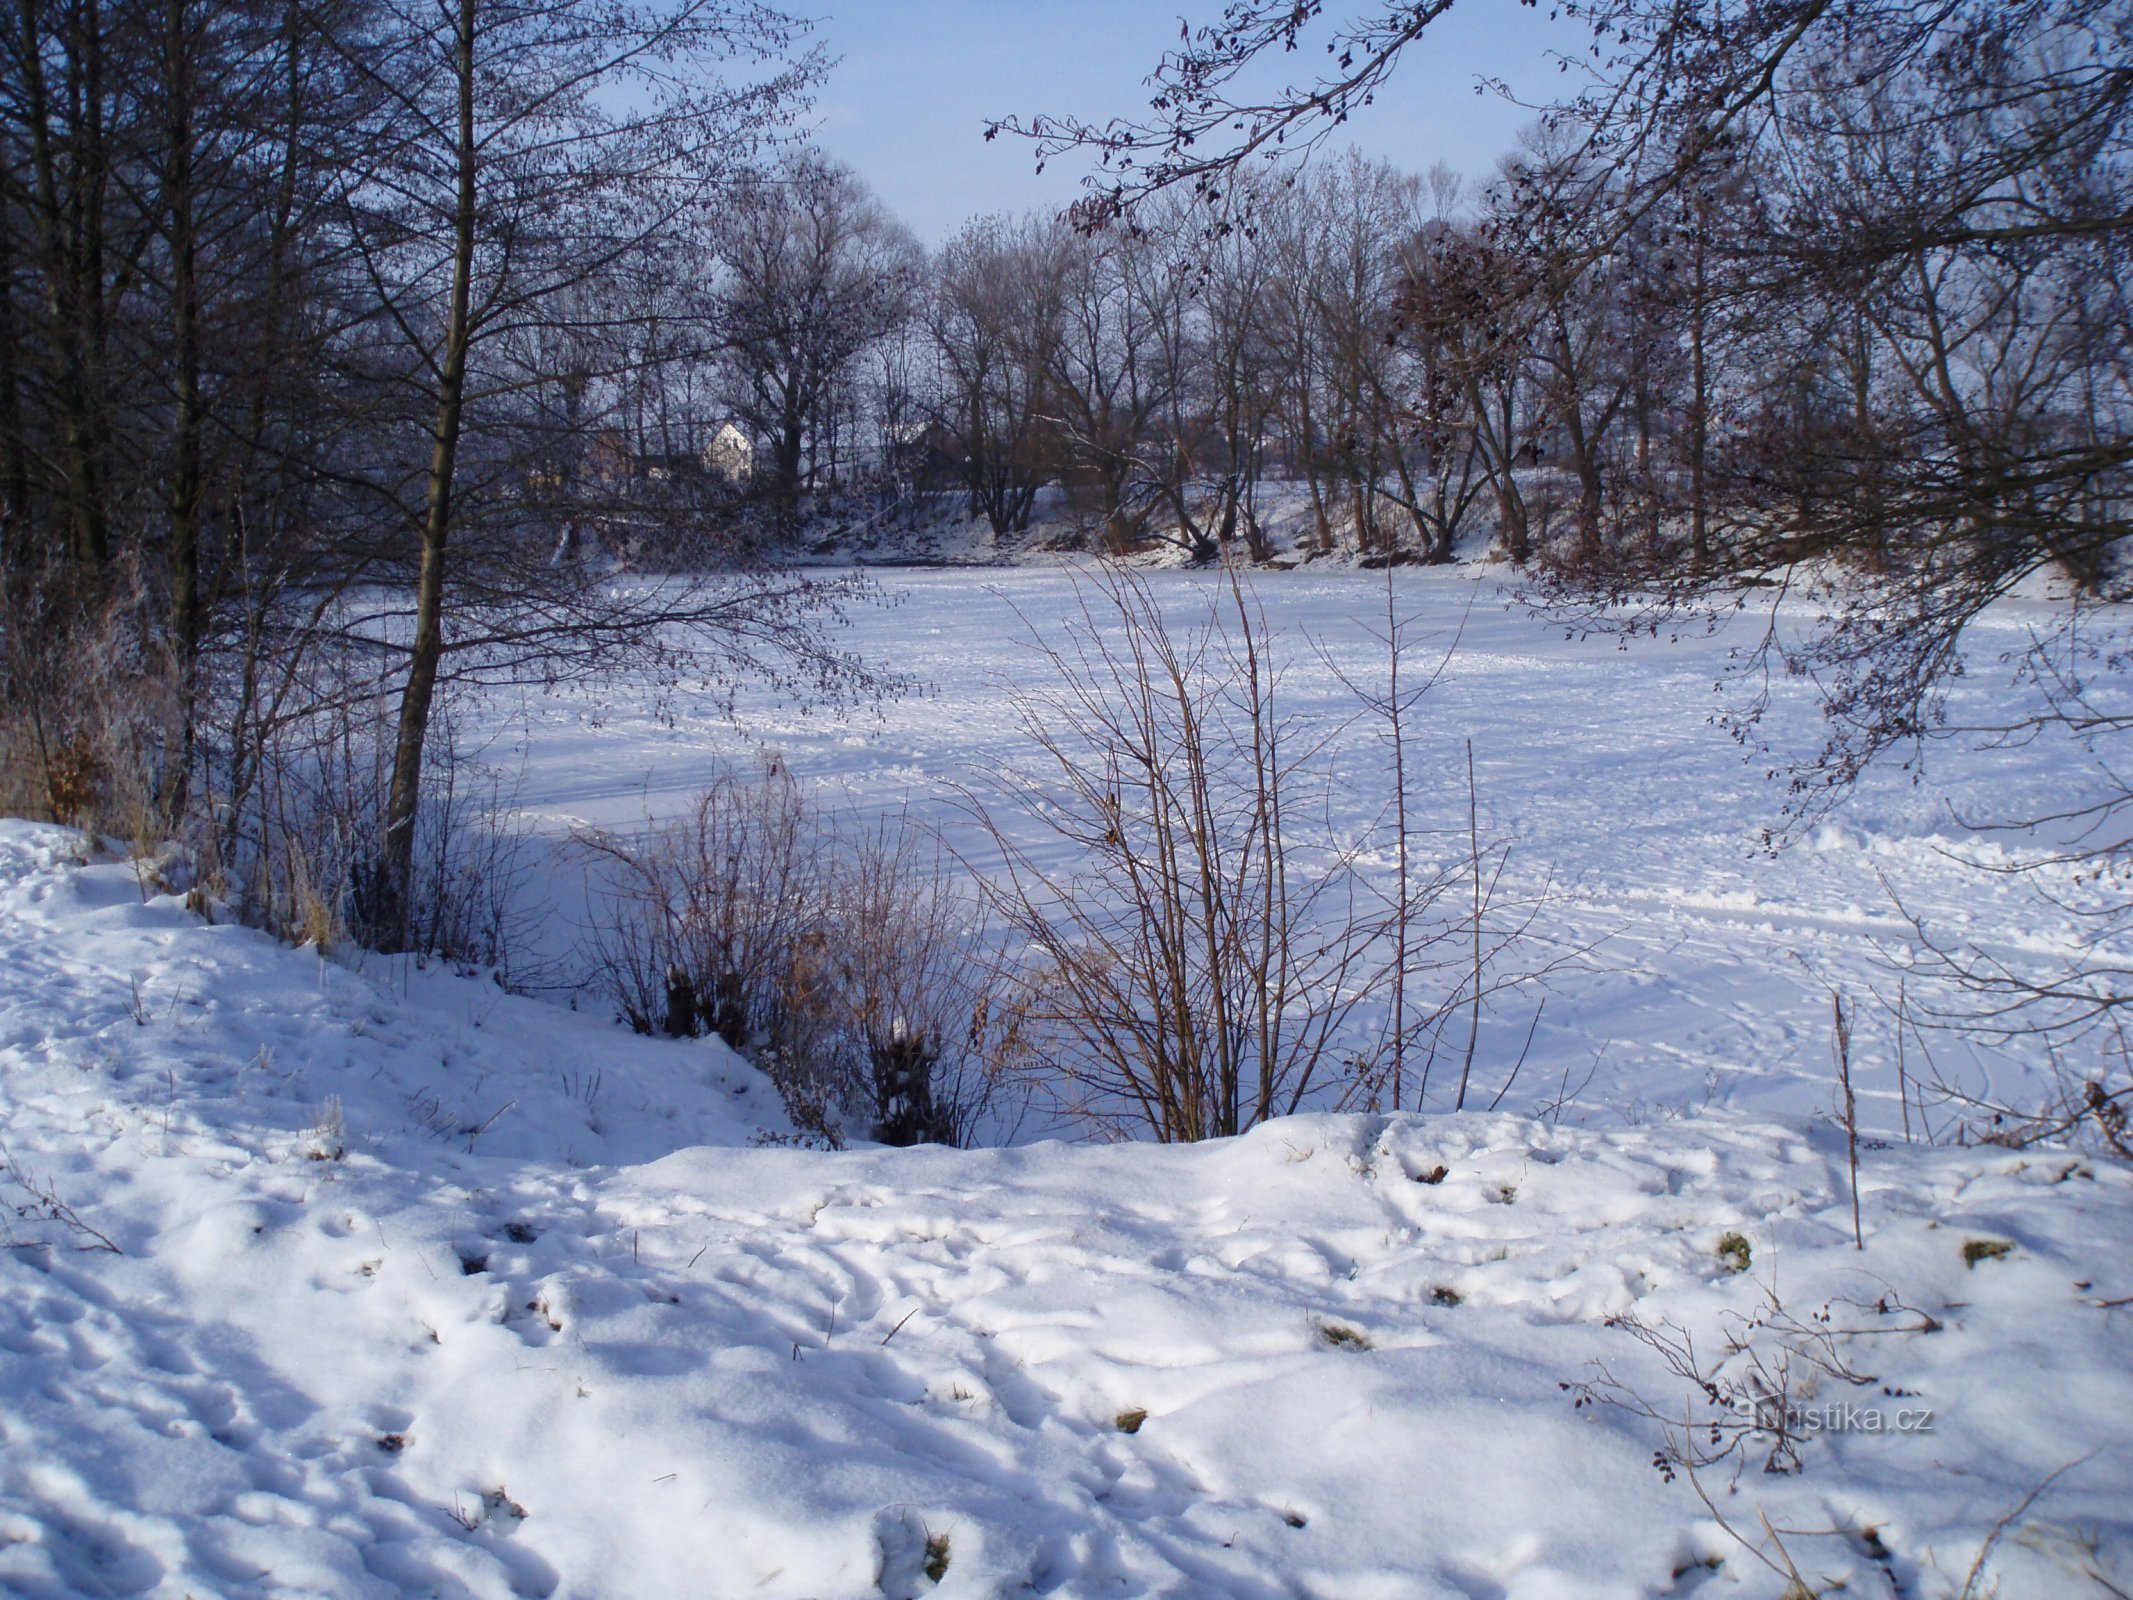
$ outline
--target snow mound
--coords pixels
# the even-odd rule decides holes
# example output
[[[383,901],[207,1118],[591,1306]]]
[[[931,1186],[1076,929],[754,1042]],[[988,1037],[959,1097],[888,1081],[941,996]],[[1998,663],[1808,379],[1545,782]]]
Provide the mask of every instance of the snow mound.
[[[194,917],[120,864],[83,865],[62,831],[0,822],[0,1219],[0,1590],[22,1595],[1120,1596],[1362,1597],[1779,1594],[1779,1561],[1857,1594],[2099,1596],[2133,1585],[2133,1310],[2133,1177],[2072,1153],[1872,1147],[1861,1161],[1866,1251],[1855,1251],[1843,1139],[1835,1132],[1713,1114],[1603,1133],[1507,1116],[1294,1117],[1220,1144],[824,1153],[747,1145],[776,1116],[769,1086],[716,1045],[650,1041],[473,980],[379,963],[361,971]],[[1700,1359],[1800,1356],[1792,1401],[1836,1422],[1799,1440],[1800,1472],[1763,1474],[1763,1447],[1670,1484],[1650,1465],[1661,1423],[1564,1390],[1607,1373],[1662,1418],[1709,1408],[1623,1320],[1694,1336]],[[1806,1368],[1818,1348],[1840,1351],[1844,1376]]]

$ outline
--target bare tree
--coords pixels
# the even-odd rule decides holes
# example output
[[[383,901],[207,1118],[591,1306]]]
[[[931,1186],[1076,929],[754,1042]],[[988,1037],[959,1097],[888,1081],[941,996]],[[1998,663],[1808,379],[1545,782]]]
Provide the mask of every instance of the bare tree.
[[[1312,224],[1320,239],[1317,269],[1309,281],[1313,313],[1321,328],[1325,356],[1322,412],[1329,434],[1324,459],[1332,475],[1346,487],[1355,547],[1366,554],[1389,556],[1393,535],[1382,523],[1381,489],[1405,470],[1412,435],[1405,426],[1399,351],[1392,340],[1397,280],[1403,253],[1420,224],[1419,187],[1412,179],[1352,154],[1323,177]]]
[[[1059,468],[1048,381],[1057,361],[1062,318],[1063,241],[1058,226],[1029,219],[1017,224],[995,217],[975,220],[938,255],[928,321],[941,368],[939,415],[943,429],[963,456],[965,481],[974,508],[985,515],[995,537],[1027,529],[1038,490]]]
[[[768,451],[758,482],[770,497],[782,532],[795,528],[803,492],[837,476],[837,424],[864,354],[909,316],[917,285],[920,256],[907,231],[883,210],[853,171],[811,152],[790,155],[736,186],[711,237],[722,282],[719,310],[730,406]]]
[[[793,38],[785,19],[744,0],[688,0],[677,6],[595,6],[583,0],[459,0],[447,9],[382,3],[344,43],[347,58],[377,89],[398,136],[373,170],[350,176],[348,219],[380,310],[378,325],[404,341],[403,379],[427,406],[427,461],[406,501],[415,543],[414,586],[393,764],[365,915],[374,937],[388,947],[404,940],[425,746],[447,647],[445,628],[455,564],[478,576],[483,566],[464,536],[481,526],[496,553],[518,541],[498,517],[505,505],[487,424],[508,419],[507,401],[526,381],[510,362],[491,365],[484,356],[527,322],[561,315],[573,290],[627,264],[736,177],[734,163],[784,113],[816,67],[812,60],[732,83],[718,75],[729,62],[770,62]],[[556,629],[505,623],[489,640],[525,648]],[[491,575],[489,596],[509,597]]]
[[[1573,562],[1588,566],[1599,559],[1606,540],[1603,524],[1608,504],[1609,437],[1631,399],[1634,347],[1621,314],[1619,249],[1603,249],[1602,237],[1611,226],[1610,168],[1590,160],[1580,141],[1544,124],[1529,135],[1526,149],[1506,163],[1493,224],[1498,244],[1532,272],[1536,318],[1529,344],[1531,367],[1549,430],[1560,434],[1559,456],[1569,465],[1577,486]]]
[[[1155,433],[1144,453],[1144,479],[1196,554],[1225,549],[1241,536],[1251,560],[1266,561],[1274,551],[1259,514],[1258,489],[1267,464],[1268,435],[1279,398],[1275,346],[1263,308],[1276,270],[1274,252],[1257,233],[1233,232],[1188,255],[1176,247],[1185,230],[1174,221],[1161,230],[1172,243],[1165,325],[1174,336],[1159,346],[1180,369],[1165,387],[1168,403],[1155,417]]]
[[[1519,328],[1532,288],[1525,266],[1476,228],[1442,227],[1431,230],[1408,256],[1398,298],[1398,335],[1416,359],[1413,381],[1420,423],[1435,452],[1435,476],[1449,493],[1448,469],[1462,471],[1470,460],[1487,484],[1496,506],[1498,546],[1511,561],[1523,563],[1532,553],[1531,519],[1519,476],[1536,456],[1537,408],[1531,396],[1530,349]],[[1467,455],[1452,469],[1463,435]]]
[[[1094,517],[1107,548],[1123,549],[1144,535],[1149,523],[1147,498],[1140,493],[1141,449],[1150,436],[1151,420],[1167,405],[1178,368],[1166,353],[1175,349],[1177,297],[1163,261],[1161,243],[1148,233],[1122,230],[1063,237],[1061,332],[1053,351],[1047,391],[1053,407],[1052,418],[1067,461],[1066,483]]]

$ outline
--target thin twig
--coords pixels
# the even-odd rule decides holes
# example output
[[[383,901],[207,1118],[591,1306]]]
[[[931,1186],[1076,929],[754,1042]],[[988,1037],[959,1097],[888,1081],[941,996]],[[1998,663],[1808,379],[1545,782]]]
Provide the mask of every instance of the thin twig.
[[[1843,1095],[1844,1121],[1847,1137],[1849,1173],[1856,1250],[1864,1250],[1860,1207],[1858,1166],[1857,1111],[1850,1070],[1850,1028],[1840,992],[1833,991],[1834,1047]]]
[[[881,1341],[881,1345],[885,1347],[911,1318],[916,1315],[920,1307],[914,1306],[898,1322]]]
[[[515,1098],[504,1103],[483,1122],[469,1131],[467,1153],[472,1154],[479,1138],[505,1114],[516,1106]]]
[[[1504,1084],[1489,1106],[1491,1112],[1496,1110],[1515,1082],[1516,1077],[1529,1053],[1545,1004],[1545,997],[1537,1007],[1522,1050]]]
[[[2027,1493],[2016,1506],[1996,1522],[1986,1537],[1967,1575],[1958,1600],[1972,1600],[1979,1593],[1978,1586],[1992,1551],[2009,1527],[2029,1509],[2060,1477],[2094,1458],[2092,1453],[2066,1463],[2049,1474]]]
[[[1458,1092],[1455,1101],[1455,1111],[1463,1109],[1478,1041],[1479,1017],[1482,992],[1482,891],[1477,798],[1471,738],[1466,741],[1466,761],[1469,792],[1469,822],[1473,904],[1472,917],[1472,974],[1473,992],[1470,1015],[1470,1029]]]
[[[1905,1052],[1905,1035],[1907,1011],[1907,979],[1900,979],[1895,1036],[1896,1066],[1899,1084],[1899,1102],[1902,1116],[1904,1136],[1907,1144],[1913,1142],[1910,1114],[1910,1092],[1907,1075]]]

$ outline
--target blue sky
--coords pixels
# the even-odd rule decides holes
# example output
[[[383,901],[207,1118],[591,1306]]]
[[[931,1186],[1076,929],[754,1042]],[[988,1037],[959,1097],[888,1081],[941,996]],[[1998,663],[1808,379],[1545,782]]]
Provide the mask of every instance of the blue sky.
[[[809,119],[822,146],[863,173],[888,205],[930,245],[944,240],[971,214],[1064,206],[1077,196],[1084,165],[1064,161],[1038,178],[1029,146],[1013,139],[984,144],[981,130],[990,117],[1046,111],[1094,119],[1145,112],[1147,93],[1141,81],[1178,37],[1180,13],[1199,24],[1219,13],[1219,0],[1147,4],[1126,0],[834,0],[834,8],[817,14],[817,38],[841,58]],[[1485,176],[1533,114],[1473,88],[1477,75],[1501,76],[1526,100],[1550,99],[1569,86],[1547,51],[1579,48],[1579,32],[1513,0],[1468,0],[1434,25],[1424,53],[1411,54],[1380,103],[1354,118],[1341,140],[1419,171],[1440,160],[1470,175]],[[1295,76],[1317,65],[1316,52],[1302,51],[1280,63]]]

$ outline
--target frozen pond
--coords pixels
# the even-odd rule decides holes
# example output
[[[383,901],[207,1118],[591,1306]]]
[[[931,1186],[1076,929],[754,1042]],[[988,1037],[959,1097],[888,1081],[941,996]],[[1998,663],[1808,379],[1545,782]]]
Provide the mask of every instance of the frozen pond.
[[[1503,1107],[1531,1112],[1584,1083],[1570,1118],[1639,1120],[1700,1103],[1805,1112],[1831,1104],[1831,991],[1842,990],[1855,1019],[1854,1062],[1870,1126],[1899,1134],[1895,970],[1915,939],[1898,900],[1939,940],[1974,941],[2016,960],[2065,948],[2075,930],[2023,882],[1976,869],[2041,849],[2020,839],[1981,835],[1961,819],[2051,810],[2087,771],[2067,750],[1933,746],[1922,772],[1879,768],[1833,813],[1775,856],[1762,846],[1787,797],[1775,758],[1753,759],[1714,719],[1725,700],[1713,687],[1769,620],[1751,613],[1716,635],[1635,643],[1576,637],[1512,604],[1495,580],[1466,571],[1396,573],[1394,605],[1408,625],[1404,674],[1438,678],[1406,723],[1411,813],[1426,856],[1466,850],[1466,742],[1472,741],[1484,837],[1508,844],[1507,901],[1543,902],[1528,963],[1536,970],[1576,951],[1573,963],[1495,999],[1484,1019],[1475,1079],[1486,1104],[1525,1055]],[[1069,570],[888,571],[882,607],[855,610],[836,642],[916,683],[913,693],[847,714],[795,706],[745,684],[731,720],[711,693],[568,692],[507,708],[532,734],[501,733],[485,759],[523,772],[516,797],[528,822],[551,837],[582,825],[624,831],[676,813],[721,765],[778,758],[829,805],[871,813],[909,809],[982,855],[952,793],[1036,756],[1011,694],[1052,671],[1031,640],[1057,640],[1079,601]],[[1363,833],[1380,819],[1388,786],[1383,722],[1359,717],[1349,682],[1383,682],[1387,597],[1383,574],[1305,571],[1260,577],[1288,715],[1338,734],[1342,825]],[[2017,1097],[2041,1090],[2046,1055],[2030,1041],[1986,1045],[1928,1027],[1905,1035],[1906,1070]],[[2013,605],[1979,629],[1975,669],[1958,687],[1957,720],[1986,722],[2018,703],[1994,651],[2021,649],[2033,614]],[[1811,684],[1776,679],[1761,732],[1781,757],[1813,753],[1825,734]],[[1204,616],[1211,575],[1157,571],[1148,580],[1181,622]],[[1914,1011],[1933,1005],[1937,991],[1912,979],[1900,991]],[[567,950],[574,912],[550,921],[552,947]]]

